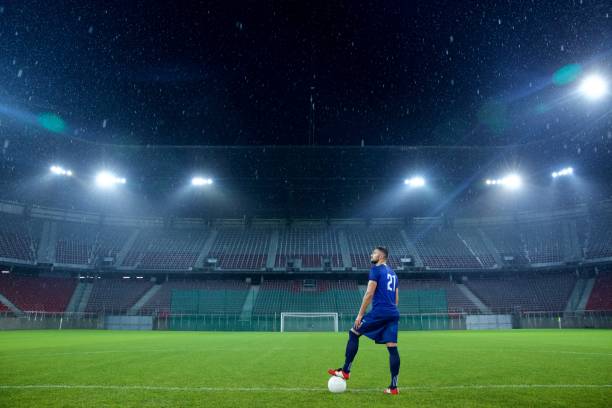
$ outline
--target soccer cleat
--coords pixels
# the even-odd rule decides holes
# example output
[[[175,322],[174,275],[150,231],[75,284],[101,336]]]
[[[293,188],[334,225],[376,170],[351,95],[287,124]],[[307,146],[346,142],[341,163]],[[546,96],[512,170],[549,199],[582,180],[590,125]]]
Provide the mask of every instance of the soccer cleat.
[[[334,376],[342,378],[347,381],[350,377],[350,373],[345,372],[341,369],[343,368],[338,368],[337,370],[331,369],[328,370],[328,374]]]
[[[383,391],[384,394],[397,395],[399,394],[399,390],[396,388],[388,388]]]

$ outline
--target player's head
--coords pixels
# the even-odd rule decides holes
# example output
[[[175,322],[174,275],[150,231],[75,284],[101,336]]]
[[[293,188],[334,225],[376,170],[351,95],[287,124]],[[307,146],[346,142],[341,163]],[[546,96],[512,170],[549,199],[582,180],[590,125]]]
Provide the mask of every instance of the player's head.
[[[371,254],[371,263],[376,264],[382,261],[386,261],[388,257],[388,250],[386,247],[382,246],[378,246],[373,249],[373,250]]]

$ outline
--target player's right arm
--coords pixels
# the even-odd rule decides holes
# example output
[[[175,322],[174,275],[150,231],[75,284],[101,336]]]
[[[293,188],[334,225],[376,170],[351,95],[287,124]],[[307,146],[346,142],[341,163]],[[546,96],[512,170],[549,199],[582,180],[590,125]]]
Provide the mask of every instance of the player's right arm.
[[[369,280],[367,288],[363,298],[361,306],[357,317],[355,323],[356,328],[359,328],[361,324],[361,321],[366,312],[367,308],[371,302],[375,291],[377,286],[377,281],[373,280]]]
[[[399,304],[399,292],[398,288],[396,288],[395,293],[395,303],[397,307]]]

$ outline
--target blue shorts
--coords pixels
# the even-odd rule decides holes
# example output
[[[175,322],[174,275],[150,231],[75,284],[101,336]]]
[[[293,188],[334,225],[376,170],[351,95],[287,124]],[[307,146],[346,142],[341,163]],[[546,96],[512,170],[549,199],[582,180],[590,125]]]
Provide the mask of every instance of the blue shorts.
[[[353,326],[353,330],[359,334],[367,337],[375,341],[376,344],[382,344],[390,342],[397,343],[399,316],[378,316],[368,313],[363,317],[361,326],[358,329]]]

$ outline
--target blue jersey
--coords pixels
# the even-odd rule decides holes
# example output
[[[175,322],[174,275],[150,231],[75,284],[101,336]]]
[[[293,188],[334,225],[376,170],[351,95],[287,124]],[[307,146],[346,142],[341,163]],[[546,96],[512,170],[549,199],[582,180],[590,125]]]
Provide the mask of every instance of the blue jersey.
[[[378,266],[372,266],[369,275],[369,280],[376,281],[377,285],[373,298],[371,314],[379,316],[399,316],[399,312],[396,305],[396,290],[398,283],[397,275],[395,273],[392,268],[385,264],[382,264]]]

